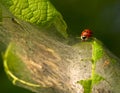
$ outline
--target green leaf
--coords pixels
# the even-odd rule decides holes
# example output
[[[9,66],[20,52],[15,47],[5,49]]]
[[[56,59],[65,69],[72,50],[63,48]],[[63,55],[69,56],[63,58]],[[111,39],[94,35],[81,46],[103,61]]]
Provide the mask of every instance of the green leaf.
[[[53,20],[53,19],[57,14],[58,16],[58,13],[56,9],[54,7],[49,1],[50,0],[6,0],[4,1],[3,1],[14,15],[19,18],[25,20],[29,22],[34,23],[41,25],[42,25],[52,20]]]
[[[15,50],[17,47],[15,44],[11,43],[10,43],[4,55],[4,59],[3,57],[4,61],[4,67],[7,74],[10,79],[12,80],[13,84],[17,85],[16,84],[16,83],[20,83],[27,86],[32,87],[40,87],[40,85],[34,83],[37,83],[33,81],[31,77],[31,73],[29,71],[27,67],[26,69],[26,66],[18,56],[15,52]]]
[[[67,26],[67,25],[63,19],[61,14],[60,13],[58,17],[57,15],[55,22],[54,20],[54,24],[60,34],[61,33],[66,39],[68,36],[67,32],[66,34]]]
[[[92,43],[92,51],[93,49],[92,54],[92,61],[96,63],[97,61],[98,60],[102,57],[104,52],[103,49],[102,45],[101,44],[98,40],[94,40]]]
[[[101,76],[97,74],[94,74],[92,80],[92,85],[97,84],[102,80],[103,80],[105,79]]]
[[[87,80],[81,80],[77,82],[82,85],[84,89],[84,93],[92,93],[92,89],[95,84],[97,84],[102,80],[104,80],[103,77],[99,76],[98,74],[94,74],[92,78]]]
[[[59,32],[65,37],[67,37],[67,33],[66,30],[67,26],[61,15],[50,2],[49,0],[4,0],[3,2],[8,8],[12,13],[12,14],[18,18],[26,21],[32,23],[36,24],[42,27],[45,26],[51,26],[49,25],[54,24],[56,28],[58,31]]]
[[[97,60],[98,60],[102,57],[104,52],[103,49],[102,44],[100,43],[101,42],[96,39],[94,39],[94,41],[92,43],[92,67],[91,78],[86,80],[81,80],[77,83],[79,83],[83,86],[84,90],[84,93],[92,93],[92,89],[95,84],[97,84],[102,80],[103,80],[105,79],[101,76],[97,74],[96,74],[95,70],[96,68],[96,64]]]
[[[90,79],[86,80],[81,80],[77,82],[82,85],[84,89],[84,93],[91,93],[92,87],[92,80]]]

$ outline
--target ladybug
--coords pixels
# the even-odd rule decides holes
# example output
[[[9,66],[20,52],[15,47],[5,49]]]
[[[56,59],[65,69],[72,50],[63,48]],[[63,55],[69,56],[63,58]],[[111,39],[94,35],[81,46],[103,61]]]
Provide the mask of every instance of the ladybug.
[[[92,31],[89,29],[84,29],[81,34],[81,39],[84,41],[88,40],[88,38],[92,37]]]

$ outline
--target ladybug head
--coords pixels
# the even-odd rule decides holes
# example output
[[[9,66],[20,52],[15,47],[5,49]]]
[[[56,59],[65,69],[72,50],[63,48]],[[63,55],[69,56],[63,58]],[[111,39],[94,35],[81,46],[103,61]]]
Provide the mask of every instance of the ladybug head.
[[[85,41],[86,39],[87,41],[89,37],[90,38],[92,35],[92,31],[90,29],[86,29],[82,31],[81,35],[81,39]]]

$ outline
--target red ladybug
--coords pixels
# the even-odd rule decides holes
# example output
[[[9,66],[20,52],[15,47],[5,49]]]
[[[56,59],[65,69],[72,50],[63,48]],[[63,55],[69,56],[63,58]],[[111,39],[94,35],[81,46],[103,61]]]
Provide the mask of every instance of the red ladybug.
[[[84,29],[81,34],[81,39],[84,41],[88,40],[88,37],[89,39],[92,35],[92,31],[89,29]]]

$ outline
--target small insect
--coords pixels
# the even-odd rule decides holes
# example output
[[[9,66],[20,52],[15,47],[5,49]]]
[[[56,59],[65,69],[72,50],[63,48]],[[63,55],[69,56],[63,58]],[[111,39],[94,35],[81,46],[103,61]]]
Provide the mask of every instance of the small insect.
[[[89,39],[92,35],[92,31],[89,29],[84,29],[81,34],[81,37],[82,41],[85,41]]]
[[[13,18],[11,20],[16,24],[20,25],[20,24],[17,19]]]

